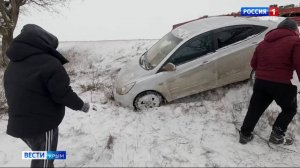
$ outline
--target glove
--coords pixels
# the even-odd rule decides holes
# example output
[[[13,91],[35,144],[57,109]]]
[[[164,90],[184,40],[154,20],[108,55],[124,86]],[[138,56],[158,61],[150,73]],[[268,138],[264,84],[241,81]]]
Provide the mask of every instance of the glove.
[[[84,104],[81,110],[82,111],[86,113],[88,112],[90,107],[89,103],[84,103]]]

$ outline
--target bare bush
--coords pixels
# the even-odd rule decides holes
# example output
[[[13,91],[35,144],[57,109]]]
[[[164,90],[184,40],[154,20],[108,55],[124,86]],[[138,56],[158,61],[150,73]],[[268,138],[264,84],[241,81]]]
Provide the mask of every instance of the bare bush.
[[[82,92],[95,91],[99,90],[103,90],[104,86],[103,83],[97,82],[91,82],[93,83],[85,84],[81,84],[80,87],[82,91]]]
[[[90,54],[86,51],[82,52],[75,48],[69,48],[71,49],[64,50],[60,49],[59,51],[66,59],[70,61],[69,63],[65,65],[65,66],[67,70],[70,75],[74,75],[75,76],[77,71],[79,70],[78,67],[81,67],[85,62],[84,63],[82,57],[83,55],[87,55]]]
[[[107,150],[108,149],[112,149],[113,147],[114,141],[116,138],[111,135],[110,134],[106,145]]]
[[[77,80],[77,83],[81,91],[80,95],[81,94],[86,92],[90,92],[91,96],[95,93],[98,94],[101,92],[105,95],[105,99],[101,98],[100,102],[107,102],[107,100],[114,100],[113,96],[112,87],[112,83],[111,79],[115,77],[116,73],[110,69],[113,67],[104,66],[99,65],[103,60],[100,54],[96,59],[91,57],[91,53],[87,50],[83,50],[79,48],[72,47],[67,49],[60,49],[60,53],[61,53],[71,62],[65,65],[67,71],[71,78],[76,82],[76,79],[80,78],[80,81]]]

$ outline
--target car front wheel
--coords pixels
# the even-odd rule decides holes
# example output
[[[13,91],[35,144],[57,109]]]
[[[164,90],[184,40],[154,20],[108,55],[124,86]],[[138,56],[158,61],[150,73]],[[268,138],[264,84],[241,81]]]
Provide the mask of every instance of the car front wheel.
[[[163,100],[163,98],[159,93],[152,91],[147,91],[140,94],[135,98],[134,105],[137,110],[143,110],[151,108],[158,107],[162,104]]]

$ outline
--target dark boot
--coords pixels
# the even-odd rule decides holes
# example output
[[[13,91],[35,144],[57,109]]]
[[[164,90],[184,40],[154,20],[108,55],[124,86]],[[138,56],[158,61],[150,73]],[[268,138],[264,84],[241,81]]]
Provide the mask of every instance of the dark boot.
[[[273,128],[273,129],[270,136],[269,141],[270,142],[274,144],[292,145],[294,141],[292,137],[285,137],[285,135],[284,130],[283,132],[280,128],[277,127]]]
[[[240,131],[240,138],[239,143],[243,144],[247,144],[248,142],[252,141],[254,137],[252,133],[250,136],[247,136],[243,135]]]

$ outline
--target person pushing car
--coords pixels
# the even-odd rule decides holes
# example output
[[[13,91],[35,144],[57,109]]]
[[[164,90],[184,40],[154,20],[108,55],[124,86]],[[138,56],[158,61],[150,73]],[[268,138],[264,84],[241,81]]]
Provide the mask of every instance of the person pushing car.
[[[253,131],[259,119],[263,113],[272,102],[274,100],[280,106],[282,110],[272,127],[272,131],[269,138],[269,142],[275,144],[282,144],[289,145],[293,144],[293,138],[285,136],[288,126],[297,112],[297,87],[291,84],[291,80],[293,77],[293,72],[295,69],[300,80],[300,47],[299,30],[296,22],[290,19],[286,19],[279,23],[277,28],[267,33],[264,39],[257,47],[251,61],[251,65],[256,74],[256,78],[253,90],[253,94],[251,98],[249,107],[240,132],[240,143],[245,144],[249,142],[253,139]]]

